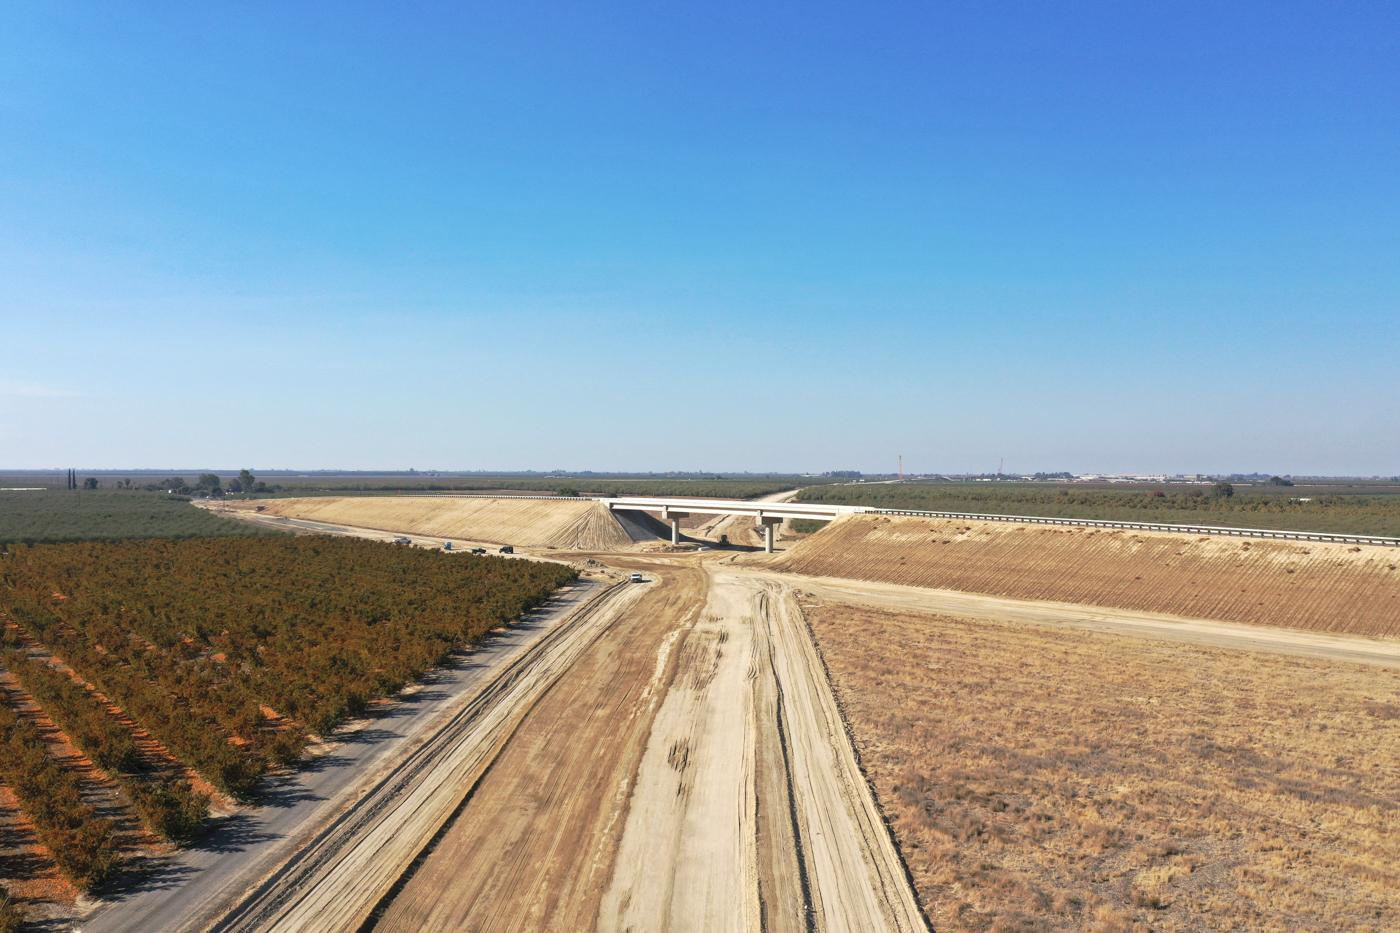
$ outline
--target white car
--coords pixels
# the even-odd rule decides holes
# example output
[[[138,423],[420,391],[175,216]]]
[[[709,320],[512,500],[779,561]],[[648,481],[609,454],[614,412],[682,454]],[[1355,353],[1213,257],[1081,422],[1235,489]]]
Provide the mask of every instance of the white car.
[[[391,543],[398,545],[407,545],[411,544],[411,540],[409,537],[395,537]]]
[[[632,583],[640,583],[644,582],[643,575],[639,572],[633,572],[630,579]]]

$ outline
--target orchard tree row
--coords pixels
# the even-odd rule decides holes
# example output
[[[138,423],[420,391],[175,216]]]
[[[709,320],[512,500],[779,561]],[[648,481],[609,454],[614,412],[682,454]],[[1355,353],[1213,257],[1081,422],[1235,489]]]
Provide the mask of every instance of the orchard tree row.
[[[268,767],[296,762],[311,733],[326,734],[377,698],[392,694],[444,660],[458,646],[470,644],[541,603],[574,573],[561,565],[447,554],[348,538],[266,537],[15,546],[0,561],[0,611],[52,651],[174,754],[229,795],[251,797]],[[94,753],[119,761],[123,753],[115,737],[92,734]]]

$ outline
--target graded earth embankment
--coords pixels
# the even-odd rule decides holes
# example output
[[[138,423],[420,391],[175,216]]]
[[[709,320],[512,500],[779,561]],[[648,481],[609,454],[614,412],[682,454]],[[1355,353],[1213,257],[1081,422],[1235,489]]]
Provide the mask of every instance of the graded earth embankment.
[[[629,547],[634,541],[605,507],[594,500],[427,497],[321,497],[266,501],[265,514],[389,531],[531,547],[570,549],[605,550]]]
[[[1151,532],[868,515],[845,516],[772,562],[774,570],[1022,598],[1166,613],[1204,619],[1265,624],[1372,637],[1400,637],[1400,552],[1391,548],[1286,542]]]

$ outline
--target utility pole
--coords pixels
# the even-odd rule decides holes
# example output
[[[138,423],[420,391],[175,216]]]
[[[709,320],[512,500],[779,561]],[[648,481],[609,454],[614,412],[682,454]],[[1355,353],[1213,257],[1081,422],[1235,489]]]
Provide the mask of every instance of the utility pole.
[[[999,462],[998,476],[1002,475],[1003,471],[1004,463],[1004,458],[1001,458]]]
[[[899,482],[903,484],[902,465],[902,455],[899,455]]]

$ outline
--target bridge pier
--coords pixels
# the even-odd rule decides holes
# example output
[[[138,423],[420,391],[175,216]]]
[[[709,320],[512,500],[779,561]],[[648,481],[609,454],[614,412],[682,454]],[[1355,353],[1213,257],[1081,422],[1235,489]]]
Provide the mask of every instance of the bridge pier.
[[[764,530],[764,547],[765,553],[774,553],[774,541],[775,535],[774,528],[784,520],[782,516],[765,515],[760,511],[757,517]]]
[[[679,545],[680,541],[680,519],[688,516],[689,513],[676,511],[663,506],[662,513],[662,517],[670,522],[671,526],[671,545],[674,547]]]

